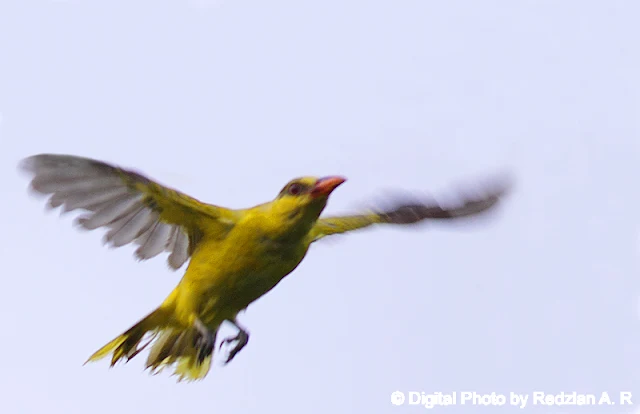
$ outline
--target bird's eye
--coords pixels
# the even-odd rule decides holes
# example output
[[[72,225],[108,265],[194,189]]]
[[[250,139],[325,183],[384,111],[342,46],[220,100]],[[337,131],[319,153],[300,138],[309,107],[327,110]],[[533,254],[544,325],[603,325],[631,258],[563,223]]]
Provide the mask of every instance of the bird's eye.
[[[295,195],[293,196],[300,194],[302,190],[302,186],[301,185],[297,183],[294,183],[290,185],[288,191],[290,195]]]

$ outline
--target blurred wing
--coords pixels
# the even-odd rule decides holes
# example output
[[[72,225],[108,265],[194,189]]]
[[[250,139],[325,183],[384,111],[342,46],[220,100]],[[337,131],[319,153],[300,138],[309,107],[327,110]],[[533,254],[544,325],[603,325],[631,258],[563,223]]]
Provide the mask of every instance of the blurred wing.
[[[62,207],[62,211],[85,210],[86,214],[77,218],[76,223],[85,229],[92,230],[102,227],[109,229],[104,238],[104,243],[116,248],[133,242],[139,245],[134,255],[141,260],[149,259],[165,251],[170,253],[168,263],[172,269],[178,269],[187,261],[200,240],[204,237],[224,236],[235,223],[235,211],[203,203],[177,191],[163,186],[140,174],[98,161],[69,155],[41,154],[22,160],[21,167],[33,176],[30,187],[36,192],[50,196],[48,206],[52,208]]]
[[[475,191],[475,196],[462,197],[456,205],[449,207],[444,207],[434,200],[408,203],[396,203],[392,207],[379,211],[356,215],[329,217],[319,219],[311,233],[314,242],[328,235],[338,234],[364,228],[374,224],[412,224],[431,219],[452,219],[476,216],[491,209],[507,194],[508,184],[493,183],[493,185],[481,191]]]

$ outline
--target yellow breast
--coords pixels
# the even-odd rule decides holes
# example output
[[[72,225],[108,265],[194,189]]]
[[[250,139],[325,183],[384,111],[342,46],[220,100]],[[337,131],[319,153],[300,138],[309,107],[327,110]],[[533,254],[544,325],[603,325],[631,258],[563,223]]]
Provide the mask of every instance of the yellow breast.
[[[178,287],[180,299],[178,313],[189,313],[194,312],[207,324],[216,324],[225,319],[232,318],[240,311],[269,291],[298,266],[306,254],[309,244],[306,239],[290,240],[280,237],[277,231],[272,231],[274,223],[270,223],[262,217],[258,217],[240,223],[222,240],[203,240],[192,256],[188,269]]]

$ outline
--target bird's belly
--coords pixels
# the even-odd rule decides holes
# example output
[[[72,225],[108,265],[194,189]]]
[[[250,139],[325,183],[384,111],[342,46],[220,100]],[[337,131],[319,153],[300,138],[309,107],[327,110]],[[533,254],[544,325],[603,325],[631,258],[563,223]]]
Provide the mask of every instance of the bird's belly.
[[[244,309],[256,300],[271,290],[285,277],[289,274],[300,264],[306,253],[306,250],[299,254],[283,256],[277,255],[270,256],[270,255],[265,256],[263,261],[245,269],[234,278],[229,290],[227,293],[229,300],[240,310]]]
[[[206,321],[231,318],[272,289],[286,276],[298,266],[306,254],[308,245],[297,245],[293,247],[268,244],[256,244],[225,251],[218,250],[217,254],[207,255],[200,252],[193,257],[183,283],[188,283],[200,302],[199,311],[201,317]]]

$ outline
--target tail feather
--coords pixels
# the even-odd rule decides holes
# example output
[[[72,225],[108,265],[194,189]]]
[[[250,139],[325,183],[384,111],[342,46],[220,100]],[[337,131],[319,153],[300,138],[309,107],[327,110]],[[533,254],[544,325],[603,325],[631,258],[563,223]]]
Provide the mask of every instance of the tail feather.
[[[154,374],[160,373],[165,367],[174,366],[174,375],[177,375],[179,381],[186,380],[190,381],[204,378],[208,372],[210,368],[213,355],[213,348],[211,344],[207,345],[201,341],[201,333],[197,330],[193,328],[186,330],[165,329],[159,336],[150,350],[146,365]]]
[[[146,364],[146,368],[151,370],[152,374],[158,374],[166,367],[174,367],[174,375],[178,375],[178,381],[186,380],[191,381],[203,379],[207,374],[210,368],[213,355],[213,348],[211,344],[204,341],[200,332],[194,328],[180,329],[168,325],[167,319],[160,308],[144,318],[125,332],[111,341],[93,354],[86,363],[103,359],[112,353],[111,366],[122,360],[126,363],[153,342]],[[141,345],[145,337],[150,338]]]

